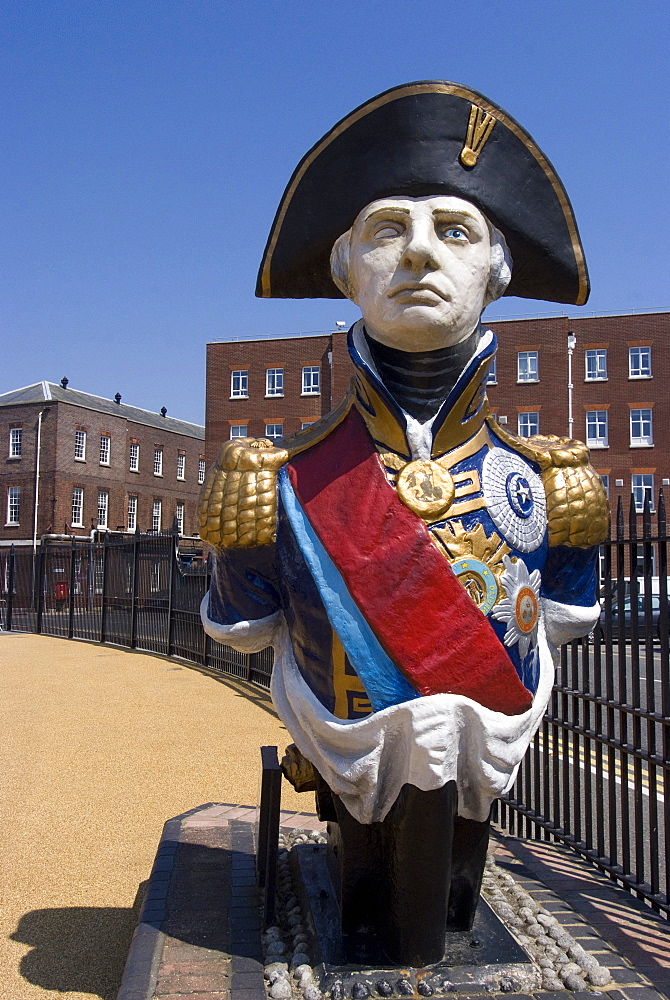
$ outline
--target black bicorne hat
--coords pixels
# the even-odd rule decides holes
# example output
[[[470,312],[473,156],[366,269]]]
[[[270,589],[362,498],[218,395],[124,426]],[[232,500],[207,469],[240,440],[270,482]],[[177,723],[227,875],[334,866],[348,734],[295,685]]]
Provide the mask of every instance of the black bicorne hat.
[[[504,111],[477,92],[457,84],[441,81],[425,81],[398,86],[366,102],[333,127],[302,159],[285,190],[269,236],[257,282],[256,296],[286,298],[344,298],[330,274],[330,253],[335,240],[350,228],[361,209],[376,199],[393,195],[420,196],[443,194],[456,195],[474,203],[505,236],[513,258],[512,280],[505,294],[582,305],[589,296],[589,281],[582,247],[569,199],[552,165],[525,130]]]

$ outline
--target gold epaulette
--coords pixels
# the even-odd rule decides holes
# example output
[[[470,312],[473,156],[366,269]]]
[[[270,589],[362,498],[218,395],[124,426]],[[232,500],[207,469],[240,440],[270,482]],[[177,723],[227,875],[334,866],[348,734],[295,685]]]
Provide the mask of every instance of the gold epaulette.
[[[516,451],[539,466],[547,500],[548,536],[550,546],[564,545],[573,547],[588,548],[602,543],[607,538],[610,514],[608,500],[600,477],[589,463],[589,452],[586,445],[576,440],[549,435],[539,435],[520,439],[495,422],[490,424],[495,434]]]
[[[201,539],[218,548],[248,548],[272,543],[276,537],[277,494],[276,483],[278,470],[289,460],[286,449],[274,446],[270,439],[241,438],[228,441],[223,445],[217,461],[207,474],[200,496],[198,507]]]

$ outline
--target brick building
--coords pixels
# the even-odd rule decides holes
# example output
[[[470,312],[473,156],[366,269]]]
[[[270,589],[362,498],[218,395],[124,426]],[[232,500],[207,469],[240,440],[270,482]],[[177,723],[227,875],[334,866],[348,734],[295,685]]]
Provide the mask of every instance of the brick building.
[[[492,322],[499,341],[496,370],[491,376],[489,396],[493,413],[515,433],[525,436],[538,433],[569,434],[568,335],[575,337],[572,353],[572,436],[589,443],[592,463],[603,478],[613,501],[633,492],[641,509],[645,494],[656,497],[660,486],[670,483],[670,446],[663,429],[670,426],[670,312],[608,316],[558,317]],[[211,464],[224,440],[237,436],[280,437],[318,419],[343,397],[352,373],[344,330],[328,334],[209,343],[207,349],[206,457]]]
[[[66,379],[59,385],[45,381],[0,395],[0,499],[5,517],[0,521],[0,545],[28,544],[48,533],[83,535],[94,529],[132,531],[139,525],[141,531],[170,529],[176,516],[183,534],[197,534],[196,500],[205,474],[204,427],[122,403],[119,395],[112,401],[67,387]]]

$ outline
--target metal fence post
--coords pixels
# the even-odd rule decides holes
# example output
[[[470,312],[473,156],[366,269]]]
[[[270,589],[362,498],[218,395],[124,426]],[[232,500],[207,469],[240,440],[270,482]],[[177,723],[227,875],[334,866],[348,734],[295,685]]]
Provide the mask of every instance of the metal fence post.
[[[170,555],[168,583],[168,622],[167,645],[167,655],[171,656],[173,647],[173,625],[174,603],[174,593],[176,581],[176,577],[178,554],[178,547],[179,529],[176,517],[175,517],[171,531],[170,538]]]
[[[12,622],[13,599],[15,575],[15,548],[13,544],[10,548],[8,568],[8,594],[6,610],[6,618],[5,627],[7,631],[11,631]]]
[[[282,772],[279,764],[276,746],[261,746],[262,771],[261,796],[259,815],[257,872],[259,886],[265,887],[264,909],[265,927],[274,922],[279,828]]]
[[[133,536],[132,571],[130,631],[129,642],[130,648],[135,648],[136,642],[136,616],[137,606],[138,584],[139,546],[139,527],[138,525]]]
[[[68,629],[67,636],[69,639],[73,638],[74,604],[75,567],[76,565],[75,560],[76,542],[73,536],[70,550],[69,593],[68,624]]]
[[[101,605],[100,638],[100,642],[104,644],[106,637],[107,601],[108,575],[108,532],[105,532],[103,536],[102,561],[103,559],[102,572]]]
[[[43,539],[40,544],[40,548],[37,567],[35,578],[37,589],[37,609],[36,630],[37,634],[41,634],[42,630],[42,621],[44,604],[46,565],[46,544]]]

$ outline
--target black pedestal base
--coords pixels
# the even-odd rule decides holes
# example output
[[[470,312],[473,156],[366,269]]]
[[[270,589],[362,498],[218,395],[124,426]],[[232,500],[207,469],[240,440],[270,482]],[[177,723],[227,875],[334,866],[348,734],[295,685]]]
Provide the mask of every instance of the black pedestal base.
[[[338,903],[327,859],[327,848],[322,845],[304,844],[291,849],[291,863],[295,889],[300,899],[313,957],[315,975],[322,991],[336,997],[364,1000],[367,996],[425,996],[452,991],[460,993],[502,992],[529,992],[540,987],[540,974],[520,946],[482,898],[479,903],[472,930],[447,933],[446,948],[439,961],[425,968],[395,965],[389,962],[348,962],[343,949]]]

